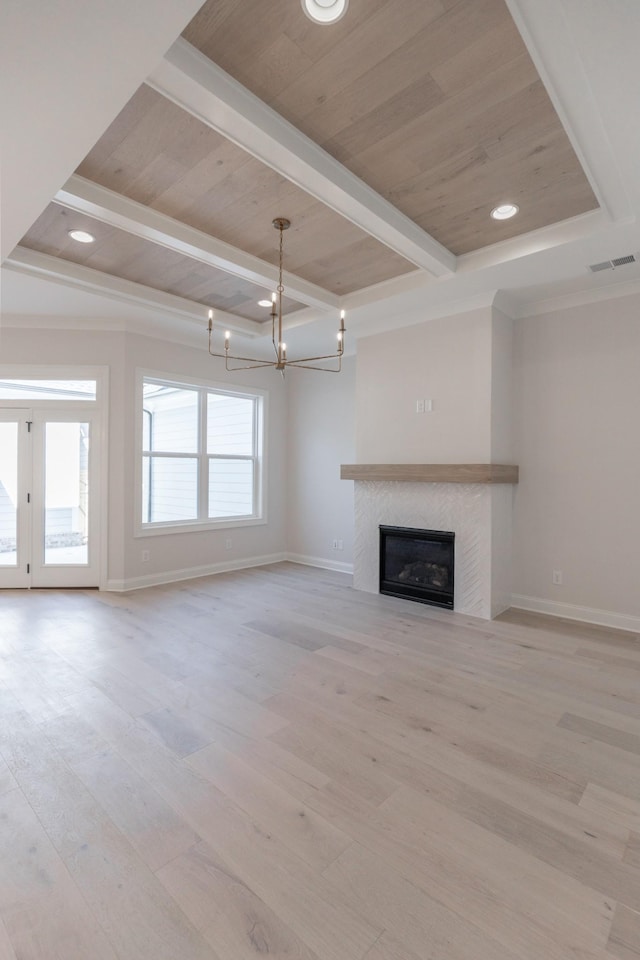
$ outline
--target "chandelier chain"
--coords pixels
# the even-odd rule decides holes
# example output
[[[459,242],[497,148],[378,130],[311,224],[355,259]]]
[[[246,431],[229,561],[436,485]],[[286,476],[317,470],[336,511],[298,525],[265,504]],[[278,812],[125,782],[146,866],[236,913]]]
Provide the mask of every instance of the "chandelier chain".
[[[279,281],[277,290],[281,297],[284,291],[283,278],[283,225],[281,221],[279,225],[280,238],[279,241]]]

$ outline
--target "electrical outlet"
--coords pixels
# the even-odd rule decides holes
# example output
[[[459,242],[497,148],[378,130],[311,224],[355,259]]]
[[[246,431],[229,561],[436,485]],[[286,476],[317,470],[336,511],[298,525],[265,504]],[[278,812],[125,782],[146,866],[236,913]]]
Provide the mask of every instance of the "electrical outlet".
[[[425,412],[425,401],[423,400],[416,400],[416,412],[417,414],[421,414]]]
[[[552,570],[552,583],[555,585],[562,585],[563,581],[563,575],[561,570]]]
[[[343,542],[342,538],[337,541],[337,549],[341,551],[344,549]]]
[[[141,552],[141,561],[144,562],[148,562],[150,558],[150,551],[147,549],[143,549]]]
[[[337,550],[338,548],[338,540],[336,539],[335,538],[332,542],[332,548],[333,550]]]
[[[225,541],[225,549],[228,550],[232,549],[232,539],[228,537]]]

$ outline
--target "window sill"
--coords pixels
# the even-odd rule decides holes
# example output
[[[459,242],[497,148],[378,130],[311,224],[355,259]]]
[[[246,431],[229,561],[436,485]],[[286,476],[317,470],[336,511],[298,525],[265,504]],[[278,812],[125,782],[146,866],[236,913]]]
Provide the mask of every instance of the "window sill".
[[[134,538],[146,538],[152,536],[172,534],[197,533],[251,526],[266,525],[266,517],[253,517],[251,518],[233,518],[216,520],[171,522],[145,525],[141,524],[137,525],[134,534]]]

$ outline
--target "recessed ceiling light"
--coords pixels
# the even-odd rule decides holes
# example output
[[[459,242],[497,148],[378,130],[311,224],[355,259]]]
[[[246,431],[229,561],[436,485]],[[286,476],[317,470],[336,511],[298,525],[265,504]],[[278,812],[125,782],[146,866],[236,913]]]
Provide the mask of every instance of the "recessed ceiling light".
[[[323,24],[327,24],[336,22],[344,16],[348,7],[349,0],[301,0],[302,7],[306,15],[315,22]]]
[[[78,242],[85,243],[91,243],[95,241],[95,237],[90,233],[86,231],[77,229],[72,230],[68,231],[70,237]]]
[[[510,203],[506,203],[495,207],[491,212],[491,217],[496,220],[504,220],[509,219],[516,215],[519,211],[519,207],[517,205]]]
[[[270,300],[263,299],[258,301],[258,306],[263,307],[271,307],[272,301]]]

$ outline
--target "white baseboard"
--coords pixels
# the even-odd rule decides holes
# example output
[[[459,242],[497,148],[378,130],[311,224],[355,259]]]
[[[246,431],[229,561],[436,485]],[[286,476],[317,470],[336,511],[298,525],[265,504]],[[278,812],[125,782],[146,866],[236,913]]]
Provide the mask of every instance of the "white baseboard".
[[[244,569],[281,562],[290,558],[286,553],[275,553],[277,554],[246,558],[234,561],[229,561],[170,571],[122,580],[107,580],[106,590],[113,592],[127,592],[148,587],[183,581],[230,571]]]
[[[353,574],[353,564],[335,561],[330,559],[301,555],[292,553],[288,553],[286,556],[287,561],[348,574]]]
[[[550,615],[561,618],[579,621],[634,632],[640,632],[640,617],[616,613],[614,612],[532,597],[513,594],[511,606],[522,610]]]

